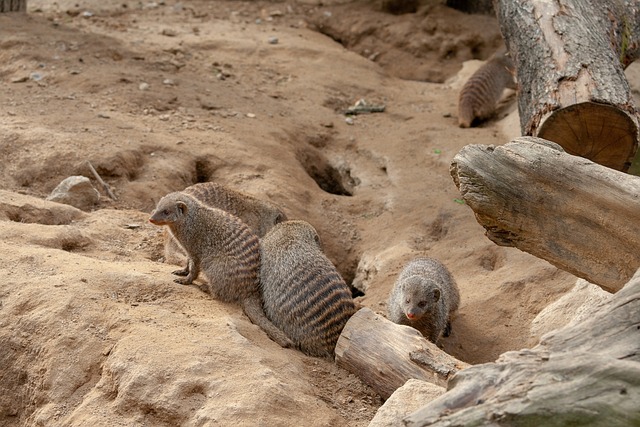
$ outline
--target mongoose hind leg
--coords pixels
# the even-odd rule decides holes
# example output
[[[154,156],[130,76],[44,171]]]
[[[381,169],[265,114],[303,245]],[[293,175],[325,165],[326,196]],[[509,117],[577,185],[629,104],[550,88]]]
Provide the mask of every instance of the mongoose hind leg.
[[[260,298],[254,295],[255,296],[249,296],[243,301],[242,306],[245,313],[253,323],[262,328],[269,337],[283,348],[289,348],[294,346],[292,341],[266,317]]]
[[[173,275],[182,276],[180,277],[188,276],[189,272],[189,270],[188,266],[186,266],[182,269],[176,270],[172,272]]]
[[[451,333],[452,330],[451,323],[449,320],[446,324],[445,328],[443,332],[443,337],[449,337]]]

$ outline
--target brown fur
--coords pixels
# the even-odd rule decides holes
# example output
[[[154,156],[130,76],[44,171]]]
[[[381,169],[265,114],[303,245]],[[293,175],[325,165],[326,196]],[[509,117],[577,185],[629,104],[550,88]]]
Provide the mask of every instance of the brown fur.
[[[195,198],[205,205],[223,210],[236,216],[249,226],[257,236],[261,237],[276,224],[287,219],[286,214],[277,206],[270,202],[259,199],[251,195],[231,189],[223,185],[211,182],[193,184],[181,191]],[[185,252],[176,241],[168,232],[165,236],[165,260],[177,263],[182,262],[185,256]],[[174,271],[175,275],[189,275],[189,264],[187,260],[187,266],[183,269]]]
[[[513,76],[514,66],[505,49],[503,48],[498,51],[482,66],[471,76],[460,91],[458,105],[458,118],[459,126],[465,128],[471,127],[475,122],[484,120],[495,114],[496,106],[505,88],[516,89],[515,81]]]
[[[210,293],[213,297],[224,301],[241,303],[245,312],[252,322],[261,327],[273,340],[285,347],[291,346],[291,341],[266,318],[261,303],[259,285],[260,257],[260,249],[258,237],[239,218],[223,210],[206,206],[193,197],[183,192],[175,192],[167,195],[160,200],[150,219],[155,225],[166,225],[189,256],[189,273],[184,279],[174,279],[178,283],[189,284],[194,281],[202,270],[207,280]]]
[[[333,357],[336,343],[341,332],[347,321],[355,311],[355,307],[350,290],[334,266],[321,250],[320,241],[315,229],[305,221],[285,221],[275,226],[261,241],[262,264],[261,269],[261,284],[264,306],[267,317],[291,339],[296,347],[306,354],[313,356]]]
[[[387,306],[388,318],[395,323],[411,326],[418,330],[429,340],[435,343],[450,326],[451,315],[458,310],[460,298],[458,288],[451,274],[443,264],[434,258],[417,258],[407,263],[399,275],[390,294]]]

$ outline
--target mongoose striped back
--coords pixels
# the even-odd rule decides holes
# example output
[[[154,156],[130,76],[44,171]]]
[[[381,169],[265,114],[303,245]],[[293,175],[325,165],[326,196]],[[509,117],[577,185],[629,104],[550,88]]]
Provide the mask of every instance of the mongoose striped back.
[[[514,67],[512,62],[506,53],[506,49],[503,48],[497,52],[482,66],[471,76],[460,91],[458,105],[458,118],[459,126],[465,128],[472,126],[475,120],[483,120],[492,116],[495,112],[497,103],[500,99],[505,88],[515,89],[515,82],[512,73]]]
[[[261,238],[265,233],[277,223],[281,222],[287,219],[286,215],[279,207],[272,203],[226,187],[220,184],[208,182],[191,185],[182,191],[194,197],[206,205],[224,210],[238,217],[246,224]]]
[[[355,307],[350,290],[334,266],[321,250],[318,236],[314,228],[306,222],[297,220],[278,223],[261,241],[261,266],[260,277],[263,302],[267,317],[293,341],[294,345],[304,353],[312,356],[333,357],[335,346],[339,336],[347,321],[355,311]]]

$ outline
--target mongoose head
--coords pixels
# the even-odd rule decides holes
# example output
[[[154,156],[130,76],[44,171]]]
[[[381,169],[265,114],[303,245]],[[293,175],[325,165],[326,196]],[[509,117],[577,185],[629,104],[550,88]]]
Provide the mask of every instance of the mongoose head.
[[[152,223],[160,226],[173,224],[177,222],[186,215],[189,209],[187,201],[180,193],[170,193],[161,199],[158,203],[149,220]]]
[[[404,281],[402,285],[402,299],[401,304],[403,312],[409,320],[414,321],[421,319],[426,314],[433,312],[441,296],[441,290],[434,282],[424,277],[418,276],[411,276]]]
[[[285,221],[278,223],[269,233],[279,241],[284,243],[290,241],[299,241],[318,246],[322,250],[322,246],[320,238],[317,232],[313,226],[307,222],[302,220],[285,220]]]

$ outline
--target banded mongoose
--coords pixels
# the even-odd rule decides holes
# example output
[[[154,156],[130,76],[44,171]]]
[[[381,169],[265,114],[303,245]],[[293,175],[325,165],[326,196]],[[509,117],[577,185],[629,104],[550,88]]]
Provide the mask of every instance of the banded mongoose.
[[[396,323],[413,327],[422,333],[425,338],[436,343],[446,329],[450,329],[450,322],[452,314],[457,311],[460,299],[458,287],[448,269],[439,261],[433,258],[421,257],[408,262],[400,273],[390,294],[387,306],[388,319]]]
[[[239,302],[252,322],[262,328],[268,336],[283,347],[290,347],[292,343],[265,315],[262,305],[259,286],[260,258],[259,238],[237,217],[220,209],[207,206],[185,192],[174,192],[162,197],[149,221],[156,225],[168,227],[173,235],[185,250],[189,258],[189,271],[187,277],[175,279],[176,283],[189,284],[197,278],[201,269],[207,279],[209,291],[213,297],[226,302]]]
[[[260,242],[262,259],[260,277],[264,308],[268,318],[291,339],[295,347],[310,356],[333,358],[336,344],[343,327],[356,310],[350,290],[335,267],[322,251],[318,234],[311,224],[301,220],[290,220],[275,225]]]
[[[460,127],[467,128],[478,122],[489,118],[495,113],[497,104],[501,97],[505,88],[516,89],[516,83],[513,75],[514,65],[507,53],[506,48],[501,48],[483,65],[471,76],[460,91],[458,105],[458,122]]]
[[[205,205],[226,211],[236,216],[249,226],[258,237],[262,237],[271,228],[277,223],[287,219],[286,214],[277,206],[270,202],[259,199],[251,195],[231,189],[221,184],[210,182],[205,182],[192,185],[181,191],[192,196]],[[169,232],[165,237],[165,258],[169,259],[174,257],[176,253],[185,255],[183,251]],[[184,269],[173,271],[174,275],[185,276],[189,274],[189,262]]]

